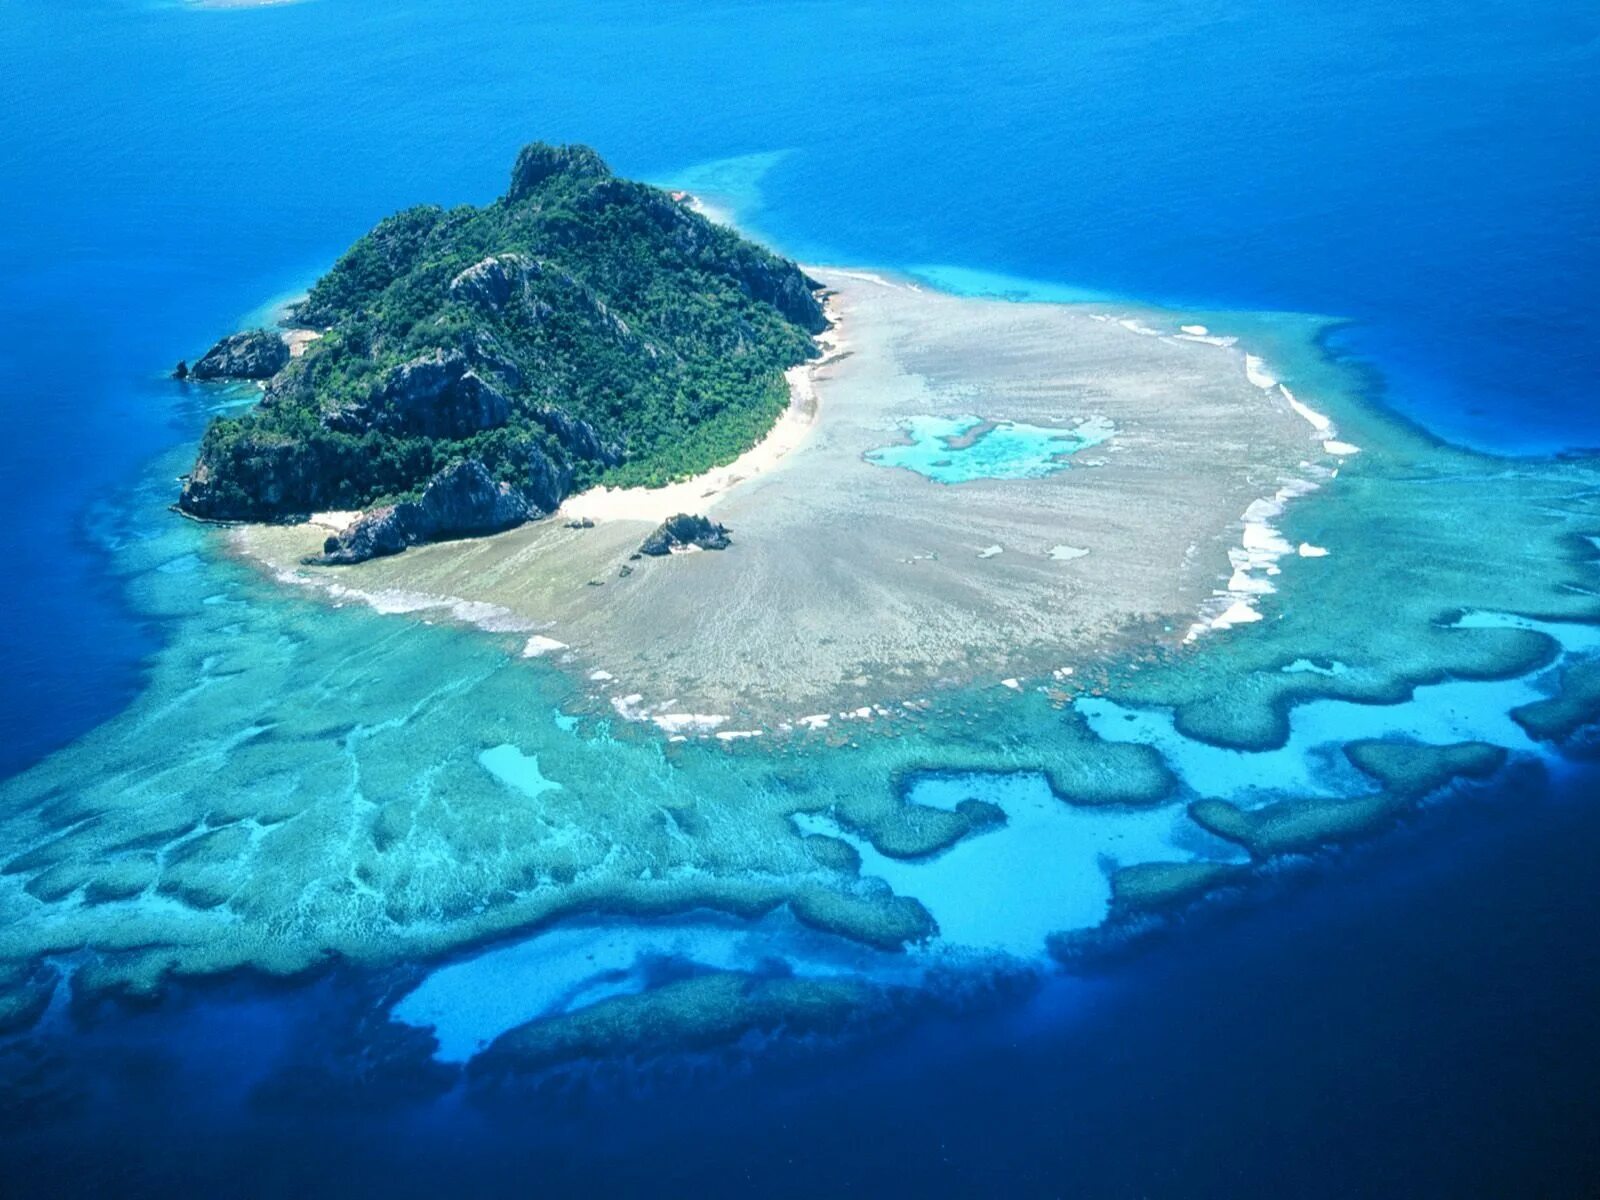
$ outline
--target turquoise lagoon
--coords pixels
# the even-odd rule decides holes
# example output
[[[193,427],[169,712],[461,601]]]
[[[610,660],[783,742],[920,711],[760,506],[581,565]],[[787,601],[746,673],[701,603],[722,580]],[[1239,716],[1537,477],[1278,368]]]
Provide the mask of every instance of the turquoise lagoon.
[[[902,423],[909,442],[867,452],[866,459],[875,465],[910,469],[938,483],[957,484],[982,479],[1016,479],[1041,478],[1067,468],[1070,455],[1107,441],[1115,431],[1108,421],[1089,418],[1069,429],[1035,425],[1003,419],[988,420],[974,416],[941,417],[920,415]]]

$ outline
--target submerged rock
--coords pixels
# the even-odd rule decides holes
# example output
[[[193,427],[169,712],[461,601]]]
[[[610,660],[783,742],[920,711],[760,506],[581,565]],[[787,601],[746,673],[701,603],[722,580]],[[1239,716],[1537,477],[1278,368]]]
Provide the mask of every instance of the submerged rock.
[[[419,499],[376,508],[356,520],[344,532],[327,538],[322,555],[309,558],[307,562],[319,565],[347,565],[403,551],[407,546],[424,541],[491,534],[513,528],[540,514],[518,487],[496,481],[480,461],[467,459],[443,469],[430,480]]]
[[[189,377],[202,380],[266,380],[279,372],[291,359],[290,349],[280,334],[262,329],[254,329],[228,335],[215,344],[188,372]]]
[[[731,544],[730,530],[704,516],[679,513],[671,517],[655,530],[640,546],[639,553],[651,556],[664,556],[676,551],[693,547],[708,550],[723,550]]]

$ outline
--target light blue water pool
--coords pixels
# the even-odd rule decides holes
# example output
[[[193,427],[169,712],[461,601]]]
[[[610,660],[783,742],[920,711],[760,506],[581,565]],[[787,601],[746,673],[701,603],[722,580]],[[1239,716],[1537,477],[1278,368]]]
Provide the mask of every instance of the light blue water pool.
[[[953,484],[982,479],[1022,479],[1043,477],[1067,468],[1069,455],[1104,442],[1116,432],[1109,421],[1092,417],[1070,429],[967,416],[953,417],[917,416],[901,423],[909,442],[869,451],[865,459],[878,466],[908,468],[938,483]]]

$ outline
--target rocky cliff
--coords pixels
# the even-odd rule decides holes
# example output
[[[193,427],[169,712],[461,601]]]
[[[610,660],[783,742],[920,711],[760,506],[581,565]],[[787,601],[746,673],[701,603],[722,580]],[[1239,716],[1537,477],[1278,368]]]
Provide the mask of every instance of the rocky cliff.
[[[229,335],[221,339],[187,371],[188,377],[203,381],[226,380],[265,380],[276,374],[289,363],[291,356],[289,347],[281,334],[266,330],[254,329]]]

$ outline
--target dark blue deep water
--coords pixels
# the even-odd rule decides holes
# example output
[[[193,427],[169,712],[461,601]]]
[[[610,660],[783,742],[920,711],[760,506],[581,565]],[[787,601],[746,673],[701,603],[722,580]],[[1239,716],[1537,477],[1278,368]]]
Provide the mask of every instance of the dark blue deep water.
[[[659,179],[735,155],[777,154],[747,221],[793,255],[883,266],[955,265],[1197,308],[1290,309],[1350,317],[1339,346],[1373,365],[1383,400],[1444,437],[1515,455],[1600,446],[1600,203],[1600,9],[1558,0],[1313,4],[1297,0],[884,3],[328,0],[226,13],[151,0],[8,0],[0,5],[0,558],[8,565],[0,659],[0,775],[79,737],[128,702],[162,630],[126,610],[95,521],[158,453],[199,435],[204,413],[164,373],[268,300],[294,292],[378,217],[408,203],[482,201],[497,193],[516,147],[530,138],[590,141],[623,173]],[[1596,780],[1580,774],[1549,787],[1529,780],[1317,869],[1249,909],[1221,911],[1076,983],[954,1023],[931,1020],[862,1053],[678,1066],[487,1103],[445,1096],[405,1046],[363,1061],[353,1024],[371,983],[331,978],[296,992],[206,989],[138,1015],[104,1010],[38,1069],[42,1096],[0,1098],[0,1191],[7,1195],[591,1193],[1213,1196],[1595,1195],[1597,1182],[1600,841]]]

